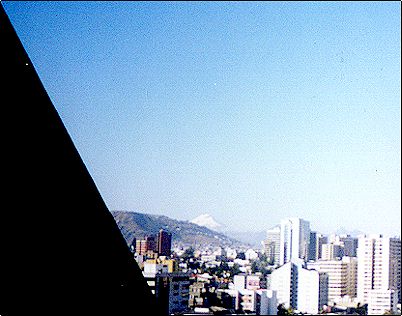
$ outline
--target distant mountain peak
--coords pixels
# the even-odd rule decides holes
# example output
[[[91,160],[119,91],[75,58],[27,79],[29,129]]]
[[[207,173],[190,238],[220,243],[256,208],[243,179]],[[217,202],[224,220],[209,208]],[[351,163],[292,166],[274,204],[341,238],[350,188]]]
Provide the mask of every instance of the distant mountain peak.
[[[216,221],[211,215],[207,214],[202,214],[192,220],[189,222],[197,225],[202,226],[215,231],[221,231],[224,226]]]
[[[338,235],[351,235],[353,237],[357,237],[362,234],[364,234],[365,233],[361,231],[356,229],[354,230],[349,230],[343,227],[342,227],[338,229],[337,229],[335,233]]]

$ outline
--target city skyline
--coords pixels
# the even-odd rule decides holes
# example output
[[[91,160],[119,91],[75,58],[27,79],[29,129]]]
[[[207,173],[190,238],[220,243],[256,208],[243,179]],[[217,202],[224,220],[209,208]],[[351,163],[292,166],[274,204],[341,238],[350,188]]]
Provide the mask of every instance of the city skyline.
[[[256,230],[267,230],[286,217],[300,217],[310,221],[312,230],[327,232],[343,227],[373,233],[400,235],[400,119],[400,3],[194,3],[24,3],[3,2],[4,7],[97,186],[110,210],[130,210],[188,220],[206,212],[235,231],[249,226]]]

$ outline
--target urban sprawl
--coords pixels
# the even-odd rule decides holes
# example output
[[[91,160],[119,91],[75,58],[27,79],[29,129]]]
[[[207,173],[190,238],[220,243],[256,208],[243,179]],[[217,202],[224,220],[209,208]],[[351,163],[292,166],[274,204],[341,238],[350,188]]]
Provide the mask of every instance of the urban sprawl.
[[[384,315],[401,314],[401,237],[386,237],[382,235],[362,235],[355,237],[348,235],[324,235],[310,230],[310,222],[299,218],[284,219],[276,226],[268,230],[266,239],[261,242],[261,249],[205,246],[200,249],[172,243],[172,234],[161,229],[158,234],[131,241],[130,248],[146,280],[157,300],[167,314],[209,314],[300,315]]]

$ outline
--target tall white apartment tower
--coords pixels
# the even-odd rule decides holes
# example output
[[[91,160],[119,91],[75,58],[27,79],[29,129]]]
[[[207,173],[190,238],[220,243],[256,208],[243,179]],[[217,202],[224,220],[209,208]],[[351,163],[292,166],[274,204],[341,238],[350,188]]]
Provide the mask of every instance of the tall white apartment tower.
[[[278,225],[268,230],[267,231],[267,238],[264,242],[264,248],[267,258],[270,263],[275,265],[279,265],[280,259],[280,239],[281,235],[280,230],[280,226]]]
[[[269,289],[275,291],[277,294],[277,304],[284,304],[286,308],[291,307],[305,313],[316,315],[322,307],[328,303],[328,276],[324,273],[320,273],[317,271],[304,269],[300,263],[289,262],[275,270],[268,276],[267,284]]]
[[[282,265],[294,259],[300,258],[307,262],[308,256],[309,245],[310,239],[310,224],[309,222],[299,218],[289,218],[281,221],[280,226],[280,257],[279,264]]]
[[[365,235],[359,237],[357,253],[358,263],[358,271],[357,294],[358,301],[362,303],[369,303],[374,300],[373,295],[378,292],[385,292],[393,289],[400,301],[401,285],[401,242],[400,238],[391,238],[380,235]]]

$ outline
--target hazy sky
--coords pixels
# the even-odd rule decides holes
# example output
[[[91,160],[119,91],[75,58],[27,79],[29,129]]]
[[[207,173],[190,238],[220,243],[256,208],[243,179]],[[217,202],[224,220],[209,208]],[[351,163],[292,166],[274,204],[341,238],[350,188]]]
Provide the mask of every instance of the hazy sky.
[[[234,230],[257,230],[269,228],[286,216],[299,216],[310,221],[312,228],[325,233],[342,227],[376,233],[401,234],[401,4],[397,2],[315,2],[241,2],[225,3],[151,2],[3,2],[4,6],[36,69],[109,208],[113,210],[128,210],[165,215],[178,219],[190,219],[207,212]]]

